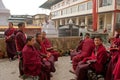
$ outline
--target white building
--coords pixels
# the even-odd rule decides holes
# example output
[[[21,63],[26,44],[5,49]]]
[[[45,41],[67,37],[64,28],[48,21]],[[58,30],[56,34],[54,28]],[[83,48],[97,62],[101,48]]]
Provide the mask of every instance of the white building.
[[[93,0],[48,0],[48,1],[44,3],[44,4],[39,7],[49,9],[51,10],[52,18],[52,20],[56,21],[55,22],[56,27],[60,27],[58,26],[67,24],[70,19],[72,19],[74,23],[75,24],[80,26],[82,25],[87,26],[88,29],[93,29],[92,25],[93,23],[92,19],[93,17],[92,18],[93,10]],[[115,30],[116,29],[120,31],[120,0],[96,0],[97,2],[97,6],[96,4],[98,13],[97,27],[97,31],[100,32],[104,30],[105,29],[110,32],[113,33]],[[117,24],[117,28],[116,26]]]

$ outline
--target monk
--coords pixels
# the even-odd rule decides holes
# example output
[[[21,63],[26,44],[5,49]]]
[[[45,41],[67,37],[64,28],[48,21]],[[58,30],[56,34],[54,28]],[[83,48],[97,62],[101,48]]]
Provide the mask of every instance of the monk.
[[[11,61],[15,59],[15,57],[13,56],[15,56],[17,51],[16,51],[15,38],[15,34],[14,34],[16,30],[17,29],[13,28],[13,23],[11,22],[9,22],[9,28],[5,31],[4,35],[5,33],[5,37],[6,47],[7,54],[10,60]]]
[[[111,59],[108,65],[106,76],[105,80],[113,80],[114,79],[113,72],[113,71],[115,67],[119,57],[120,47],[120,39],[118,35],[118,33],[115,38],[111,38],[110,41],[111,42],[110,53]]]
[[[41,77],[42,79],[40,80],[50,80],[50,78],[51,74],[49,73],[54,72],[55,72],[54,62],[54,58],[49,51],[48,53],[47,51],[44,45],[43,46],[42,38],[42,34],[41,33],[37,33],[36,36],[36,43],[34,45],[37,51],[39,51],[39,54],[42,59],[42,65],[43,63],[42,69],[43,67]]]
[[[119,57],[114,70],[114,68],[113,75],[114,75],[114,79],[113,80],[120,80],[120,53],[119,53]],[[120,51],[119,51],[120,52]]]
[[[70,55],[72,61],[73,57],[77,55],[81,52],[82,48],[82,47],[84,40],[80,40],[80,41],[76,49],[72,50],[70,50]]]
[[[74,71],[75,71],[77,66],[79,62],[83,60],[85,57],[89,57],[94,49],[94,42],[91,38],[90,40],[90,34],[89,33],[86,33],[85,37],[86,36],[84,41],[82,45],[82,48],[80,53],[74,57],[73,57],[72,61],[73,65],[73,70],[70,70],[70,72],[74,73]]]
[[[22,77],[24,73],[23,74],[22,63],[22,52],[21,52],[26,43],[26,39],[25,30],[25,23],[21,22],[18,24],[18,31],[16,33],[16,37],[15,38],[16,42],[17,52],[19,56],[18,55],[19,59],[19,68],[20,76],[18,77]]]
[[[95,37],[94,40],[95,46],[94,50],[91,55],[92,56],[86,57],[81,61],[79,63],[76,70],[77,80],[87,80],[87,70],[90,69],[94,70],[97,74],[102,73],[104,70],[104,66],[107,60],[107,56],[108,58],[107,53],[107,52],[105,48],[102,44],[102,39],[99,37]]]
[[[31,75],[31,77],[34,76],[39,76],[41,72],[41,60],[39,54],[36,50],[34,46],[33,47],[35,40],[32,36],[28,36],[27,41],[26,39],[26,44],[22,50],[23,64],[24,70],[23,70],[25,75],[30,77]]]
[[[55,61],[58,61],[59,53],[60,52],[55,51],[54,48],[53,48],[51,43],[47,37],[46,39],[46,32],[42,32],[42,35],[43,43],[49,53],[50,52],[54,57]]]

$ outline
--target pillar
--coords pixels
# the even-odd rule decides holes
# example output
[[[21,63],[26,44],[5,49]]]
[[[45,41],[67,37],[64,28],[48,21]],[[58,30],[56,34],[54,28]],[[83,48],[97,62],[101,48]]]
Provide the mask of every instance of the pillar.
[[[68,22],[66,18],[65,21],[65,25],[69,23]]]
[[[85,27],[87,25],[88,28],[88,16],[85,16]]]
[[[60,19],[60,25],[64,25],[62,23],[62,19]]]
[[[79,17],[76,17],[76,25],[79,25]]]
[[[104,29],[107,29],[107,16],[105,12],[104,19]]]

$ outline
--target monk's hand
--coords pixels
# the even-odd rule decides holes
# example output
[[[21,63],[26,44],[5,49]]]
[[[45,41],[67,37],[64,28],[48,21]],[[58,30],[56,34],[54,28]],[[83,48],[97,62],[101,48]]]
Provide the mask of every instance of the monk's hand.
[[[50,57],[51,55],[52,54],[48,52],[47,55],[47,57]]]
[[[48,51],[53,49],[53,47],[49,47],[51,48],[47,48]]]
[[[89,60],[85,62],[88,64],[92,64],[91,63]]]
[[[92,63],[96,62],[96,59],[92,60],[88,60]]]
[[[86,63],[90,64],[96,62],[96,60],[90,60],[86,61]]]
[[[45,58],[43,58],[43,61],[47,61],[47,59]]]

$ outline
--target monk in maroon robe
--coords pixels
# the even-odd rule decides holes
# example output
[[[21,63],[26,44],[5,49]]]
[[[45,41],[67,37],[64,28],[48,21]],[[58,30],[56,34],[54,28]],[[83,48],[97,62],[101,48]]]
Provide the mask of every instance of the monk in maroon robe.
[[[49,39],[46,38],[46,33],[44,32],[42,32],[43,43],[49,53],[50,52],[54,57],[55,61],[58,61],[59,53],[60,52],[55,51],[53,47],[52,46],[51,41],[50,43]]]
[[[14,60],[14,56],[15,56],[17,51],[16,51],[15,38],[15,34],[14,34],[16,30],[17,29],[13,28],[13,23],[11,22],[9,22],[9,28],[5,31],[5,35],[6,47],[7,52],[8,56],[10,59],[10,60]]]
[[[76,70],[76,68],[79,62],[85,58],[85,57],[89,57],[94,49],[94,41],[88,37],[90,36],[89,33],[86,33],[86,38],[83,43],[82,46],[81,52],[77,55],[75,57],[74,56],[72,60],[73,66],[73,70],[69,71],[71,72],[75,72],[73,71]]]
[[[90,69],[94,70],[97,74],[98,72],[98,74],[103,72],[104,70],[104,66],[107,60],[108,56],[107,57],[107,52],[105,48],[102,44],[102,41],[100,37],[95,37],[94,41],[95,45],[95,46],[94,50],[91,55],[92,56],[86,57],[81,61],[79,63],[76,70],[77,80],[87,80],[87,70]]]
[[[82,48],[82,47],[84,40],[80,40],[79,44],[75,50],[70,50],[70,55],[72,61],[73,57],[77,55],[81,52]]]
[[[19,59],[19,66],[20,78],[24,73],[23,72],[22,65],[23,67],[22,62],[22,52],[21,52],[26,43],[26,37],[24,31],[25,33],[25,23],[22,22],[18,24],[18,31],[16,33],[16,38],[15,36],[17,50],[18,55]]]
[[[40,76],[41,70],[41,61],[38,51],[33,47],[35,46],[33,46],[35,41],[33,37],[29,36],[26,41],[26,45],[24,47],[22,51],[23,61],[23,66],[24,70],[23,70],[25,75],[28,76]]]
[[[120,38],[116,38],[118,37],[114,38],[111,38],[110,43],[111,41],[110,53],[111,59],[109,63],[107,71],[105,80],[113,80],[114,79],[113,72],[114,69],[118,60],[120,49]]]
[[[119,57],[114,70],[113,72],[114,78],[113,80],[120,80],[120,50],[119,52]]]
[[[39,53],[40,57],[41,55],[43,67],[41,77],[43,78],[40,80],[45,80],[43,79],[47,80],[50,80],[50,72],[55,72],[54,62],[54,58],[51,54],[51,53],[47,51],[45,46],[44,45],[42,41],[42,34],[41,33],[37,33],[36,36],[36,43],[34,45],[37,51],[38,49]],[[46,65],[46,69],[45,67]]]
[[[25,45],[26,41],[25,28],[25,23],[19,23],[18,26],[19,29],[18,30],[16,33],[16,43],[17,51],[20,52],[21,52],[23,48]]]

